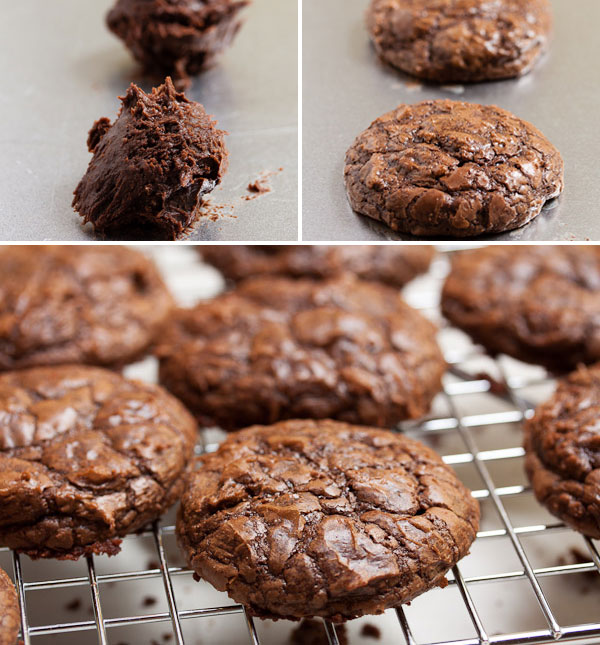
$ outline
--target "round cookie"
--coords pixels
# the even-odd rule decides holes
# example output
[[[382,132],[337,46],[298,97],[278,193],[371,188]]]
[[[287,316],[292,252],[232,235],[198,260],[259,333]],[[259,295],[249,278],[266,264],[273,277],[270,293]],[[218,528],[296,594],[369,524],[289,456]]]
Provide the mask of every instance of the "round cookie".
[[[548,47],[553,25],[552,9],[549,0],[434,0],[371,0],[367,15],[367,26],[376,50],[382,60],[416,77],[442,83],[463,83],[503,79],[519,76],[529,72]]]
[[[498,107],[446,100],[433,100],[411,105],[402,105],[375,120],[355,141],[346,154],[344,175],[349,201],[354,211],[385,223],[393,230],[414,235],[465,237],[511,230],[524,225],[537,216],[546,202],[558,196],[563,188],[563,161],[558,151],[535,127]]]
[[[14,586],[11,580],[4,571],[0,568],[0,645],[15,645],[20,627],[20,612],[17,594]]]
[[[0,250],[0,371],[39,365],[74,362],[110,366],[119,366],[137,359],[148,349],[173,306],[173,301],[154,264],[141,253],[127,248],[114,246],[3,246]]]
[[[504,353],[524,361],[542,365],[553,371],[565,372],[581,363],[592,363],[600,360],[600,246],[508,246],[502,245],[461,252],[453,257],[452,268],[442,291],[442,312],[452,323],[467,333],[492,354]]]
[[[589,368],[581,367],[559,384],[556,392],[550,399],[538,407],[533,417],[525,423],[526,470],[538,501],[570,527],[594,539],[600,539],[600,434],[598,424],[600,413],[600,363]]]
[[[178,313],[157,352],[160,358],[160,381],[189,407],[203,426],[217,425],[229,430],[257,423],[268,423],[291,418],[333,418],[349,422],[389,427],[402,419],[419,417],[428,411],[432,399],[441,387],[441,378],[446,366],[437,343],[435,326],[403,301],[396,290],[379,284],[362,282],[348,276],[324,281],[294,280],[278,277],[256,277],[241,283],[236,290]]]
[[[254,275],[283,275],[291,277],[328,278],[349,272],[364,280],[381,282],[398,287],[402,287],[418,275],[427,271],[435,253],[434,247],[423,245],[389,245],[383,246],[361,245],[349,245],[332,246],[322,245],[278,246],[240,245],[234,246],[209,245],[197,247],[204,260],[221,271],[227,279],[238,281]]]
[[[415,440],[391,432],[330,421],[293,420],[266,427],[252,427],[230,436],[216,452],[201,457],[199,470],[190,475],[179,512],[176,534],[191,566],[197,574],[260,617],[295,619],[318,616],[341,622],[366,614],[377,614],[411,600],[433,586],[444,586],[446,572],[468,552],[478,530],[479,507],[469,492],[435,452]]]
[[[34,368],[0,375],[0,499],[0,544],[35,557],[75,559],[84,554],[116,554],[119,550],[120,537],[138,530],[158,518],[179,498],[183,485],[183,477],[191,463],[196,436],[196,423],[180,403],[159,387],[127,380],[115,373],[97,368],[80,366]]]

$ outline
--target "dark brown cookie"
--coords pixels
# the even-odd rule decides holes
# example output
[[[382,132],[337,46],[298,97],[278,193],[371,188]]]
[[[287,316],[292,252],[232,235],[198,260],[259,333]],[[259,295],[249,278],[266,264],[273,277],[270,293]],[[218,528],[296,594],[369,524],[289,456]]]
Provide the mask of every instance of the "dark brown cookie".
[[[4,571],[0,568],[0,645],[15,645],[20,627],[20,612],[17,594],[14,586],[11,580]]]
[[[600,246],[497,246],[462,252],[454,256],[451,270],[442,292],[442,309],[445,316],[493,354],[504,353],[525,361],[543,365],[553,371],[565,372],[582,362],[591,363],[600,360]]]
[[[538,407],[533,418],[525,423],[526,470],[538,501],[572,528],[592,538],[600,539],[600,434],[598,420],[600,416],[600,363],[589,368],[581,367],[559,384],[556,392],[549,400]]]
[[[122,101],[122,108],[113,124],[105,117],[95,123],[88,136],[88,147],[93,156],[86,173],[75,190],[73,204],[85,223],[92,223],[95,232],[103,236],[126,240],[173,240],[189,230],[196,218],[203,197],[219,184],[227,166],[227,153],[224,142],[225,133],[219,129],[200,103],[188,100],[182,93],[177,92],[168,77],[165,83],[148,94],[132,83]]]
[[[227,279],[237,281],[256,275],[283,275],[292,277],[329,278],[348,272],[364,280],[382,282],[392,286],[401,287],[418,275],[427,271],[435,253],[434,247],[422,245],[391,245],[381,246],[363,245],[329,246],[325,245],[281,246],[252,246],[240,245],[234,246],[206,245],[197,248],[205,260],[221,271]]]
[[[549,0],[449,0],[372,0],[367,13],[367,25],[376,50],[382,60],[416,77],[442,83],[487,81],[515,77],[529,72],[548,47],[552,29],[553,17]]]
[[[152,342],[173,306],[173,301],[154,264],[140,252],[117,246],[5,246],[0,248],[0,370],[73,362],[119,367],[142,356]]]
[[[50,368],[37,368],[0,375],[0,490],[0,544],[33,556],[75,559],[83,554],[119,552],[119,538],[142,528],[165,512],[181,495],[183,477],[191,462],[196,435],[196,425],[183,406],[159,387],[127,380],[115,373],[96,368],[79,366],[63,366]]]
[[[269,423],[288,418],[334,418],[354,423],[389,426],[403,419],[418,417],[426,413],[435,394],[440,390],[445,364],[436,341],[436,327],[403,301],[396,290],[379,284],[362,282],[347,276],[319,282],[271,277],[258,277],[243,282],[234,291],[179,313],[159,349],[161,382],[185,403],[202,424],[234,429],[257,423]]]
[[[345,181],[351,206],[357,212],[383,222],[396,231],[415,235],[465,237],[511,230],[524,225],[538,215],[546,202],[559,195],[563,187],[563,161],[558,151],[535,127],[500,108],[447,100],[434,100],[411,105],[402,105],[374,121],[356,140],[346,154]]]
[[[253,616],[294,619],[319,615],[340,622],[366,614],[376,614],[409,601],[436,585],[444,586],[446,572],[468,552],[478,529],[480,507],[454,473],[431,449],[401,434],[329,421],[294,420],[267,427],[253,427],[230,436],[216,452],[200,458],[200,469],[192,474],[182,500],[177,526],[179,540],[195,573],[249,608]]]
[[[222,51],[228,46],[241,26],[239,11],[249,4],[247,0],[119,0],[107,16],[107,23],[110,30],[122,40],[138,62],[152,75],[162,78],[170,74],[183,88],[190,84],[189,76],[197,74],[211,65]]]

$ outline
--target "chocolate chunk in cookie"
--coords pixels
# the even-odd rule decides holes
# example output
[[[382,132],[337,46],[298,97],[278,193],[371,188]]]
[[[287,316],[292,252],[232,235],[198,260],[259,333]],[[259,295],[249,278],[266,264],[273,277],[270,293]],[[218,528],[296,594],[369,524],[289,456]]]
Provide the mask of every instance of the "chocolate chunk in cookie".
[[[537,216],[546,202],[558,196],[563,188],[563,161],[558,151],[534,126],[497,107],[445,100],[434,100],[411,105],[402,105],[374,121],[356,140],[346,154],[345,181],[350,204],[355,211],[386,224],[393,230],[414,235],[465,237],[511,230],[524,225]]]
[[[20,612],[17,594],[14,586],[11,580],[4,571],[0,568],[0,645],[15,645],[20,627]]]
[[[6,546],[34,557],[73,559],[85,554],[119,552],[119,538],[136,531],[160,517],[181,496],[183,476],[191,463],[196,435],[196,423],[180,403],[159,387],[127,380],[117,374],[97,368],[78,366],[60,366],[11,372],[0,375],[0,495],[0,546]]]

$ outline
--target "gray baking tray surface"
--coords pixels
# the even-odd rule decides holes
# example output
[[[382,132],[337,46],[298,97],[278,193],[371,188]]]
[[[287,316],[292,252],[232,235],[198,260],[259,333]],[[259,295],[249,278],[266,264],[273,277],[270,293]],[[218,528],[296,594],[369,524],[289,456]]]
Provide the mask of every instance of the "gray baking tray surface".
[[[555,32],[549,55],[528,75],[520,79],[472,85],[443,87],[424,84],[380,63],[370,43],[364,22],[368,0],[303,0],[303,240],[372,240],[416,239],[398,235],[376,221],[354,214],[347,201],[343,181],[344,154],[356,136],[376,118],[401,103],[413,103],[428,99],[447,98],[500,106],[533,123],[558,147],[565,161],[566,187],[563,195],[530,224],[515,231],[486,239],[506,240],[600,240],[600,174],[597,157],[600,146],[600,39],[598,35],[600,4],[599,0],[554,0]]]
[[[85,171],[91,157],[86,148],[87,133],[95,120],[105,115],[113,120],[120,106],[117,95],[123,95],[132,80],[148,91],[153,84],[142,77],[138,66],[121,43],[105,27],[104,18],[112,0],[2,0],[0,26],[0,77],[2,81],[0,117],[0,239],[6,241],[69,240],[94,240],[90,227],[82,228],[77,214],[71,208],[72,192]],[[212,205],[188,240],[297,240],[298,135],[297,130],[297,56],[297,0],[255,0],[245,11],[245,22],[231,48],[226,51],[217,66],[195,80],[187,96],[203,103],[222,128],[230,132],[227,142],[231,164],[221,186],[213,194]],[[271,178],[272,192],[249,201],[241,199],[249,182],[254,181],[262,171],[273,171],[284,170]]]

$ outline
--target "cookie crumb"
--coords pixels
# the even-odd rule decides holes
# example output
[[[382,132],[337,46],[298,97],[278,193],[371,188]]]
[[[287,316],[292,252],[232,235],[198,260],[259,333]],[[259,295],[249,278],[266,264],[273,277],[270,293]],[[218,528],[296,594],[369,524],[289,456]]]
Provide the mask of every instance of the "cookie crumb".
[[[361,636],[366,638],[370,638],[376,640],[381,640],[381,630],[373,624],[367,623],[362,626],[361,632]]]
[[[150,607],[156,605],[158,601],[155,597],[150,596],[146,596],[143,600],[143,603],[142,603],[144,607]]]
[[[76,598],[71,601],[65,605],[65,610],[72,612],[78,611],[81,607],[82,603],[80,598]]]

